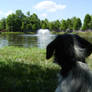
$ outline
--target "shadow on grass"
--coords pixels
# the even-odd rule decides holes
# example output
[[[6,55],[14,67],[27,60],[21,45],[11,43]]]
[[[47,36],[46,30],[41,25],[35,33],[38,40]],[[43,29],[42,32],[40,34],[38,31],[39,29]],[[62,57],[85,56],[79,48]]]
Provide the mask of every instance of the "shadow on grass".
[[[57,79],[56,74],[58,70],[58,69],[43,68],[43,67],[35,65],[21,63],[17,62],[13,62],[8,64],[3,63],[5,62],[0,62],[0,92],[54,92],[54,91],[56,87]]]

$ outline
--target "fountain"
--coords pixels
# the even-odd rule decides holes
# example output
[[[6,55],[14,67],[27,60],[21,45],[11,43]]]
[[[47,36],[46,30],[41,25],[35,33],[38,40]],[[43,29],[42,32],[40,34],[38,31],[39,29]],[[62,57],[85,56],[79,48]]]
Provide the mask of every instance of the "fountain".
[[[39,36],[49,36],[50,35],[50,31],[47,29],[40,29],[40,31],[39,29],[37,33],[38,35]]]
[[[46,48],[46,47],[51,41],[52,40],[51,37],[52,36],[49,30],[47,29],[40,29],[40,31],[39,29],[37,33],[38,39],[38,47],[42,48]]]
[[[18,35],[19,37],[22,36],[21,38],[23,38],[24,43],[22,45],[25,47],[35,47],[42,48],[46,48],[46,47],[55,37],[55,35],[51,34],[49,30],[47,29],[39,29],[37,32],[37,34],[24,34]]]

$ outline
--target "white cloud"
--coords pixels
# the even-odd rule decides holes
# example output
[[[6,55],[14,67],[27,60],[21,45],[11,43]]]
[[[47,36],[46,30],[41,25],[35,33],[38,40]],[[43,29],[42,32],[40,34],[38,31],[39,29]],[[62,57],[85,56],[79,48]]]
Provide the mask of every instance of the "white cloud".
[[[56,4],[55,2],[51,1],[43,1],[34,6],[35,9],[39,11],[40,10],[44,10],[50,12],[54,12],[58,10],[62,10],[67,7],[65,6],[67,5]]]

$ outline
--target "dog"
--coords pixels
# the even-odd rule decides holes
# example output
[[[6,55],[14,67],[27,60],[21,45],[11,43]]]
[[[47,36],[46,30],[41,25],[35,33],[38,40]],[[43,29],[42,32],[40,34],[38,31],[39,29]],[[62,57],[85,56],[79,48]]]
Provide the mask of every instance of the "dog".
[[[75,34],[62,34],[64,35],[59,35],[50,43],[48,45],[46,49],[46,58],[49,59],[53,56],[54,56],[54,62],[58,64],[61,68],[60,72],[58,76],[59,77],[58,80],[58,85],[55,91],[56,92],[92,92],[92,73],[85,61],[85,57],[86,59],[92,52],[92,44],[88,42],[88,41],[81,37]]]

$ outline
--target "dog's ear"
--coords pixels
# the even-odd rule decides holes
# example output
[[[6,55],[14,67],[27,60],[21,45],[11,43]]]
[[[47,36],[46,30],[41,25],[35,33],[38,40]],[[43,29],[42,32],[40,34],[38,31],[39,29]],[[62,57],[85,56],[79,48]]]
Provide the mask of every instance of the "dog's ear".
[[[80,46],[86,50],[85,52],[85,56],[88,57],[92,52],[92,44],[83,38],[77,36],[78,40],[78,41],[80,44]]]
[[[51,58],[54,52],[56,43],[56,40],[53,41],[47,46],[46,51],[46,59],[47,59]]]

